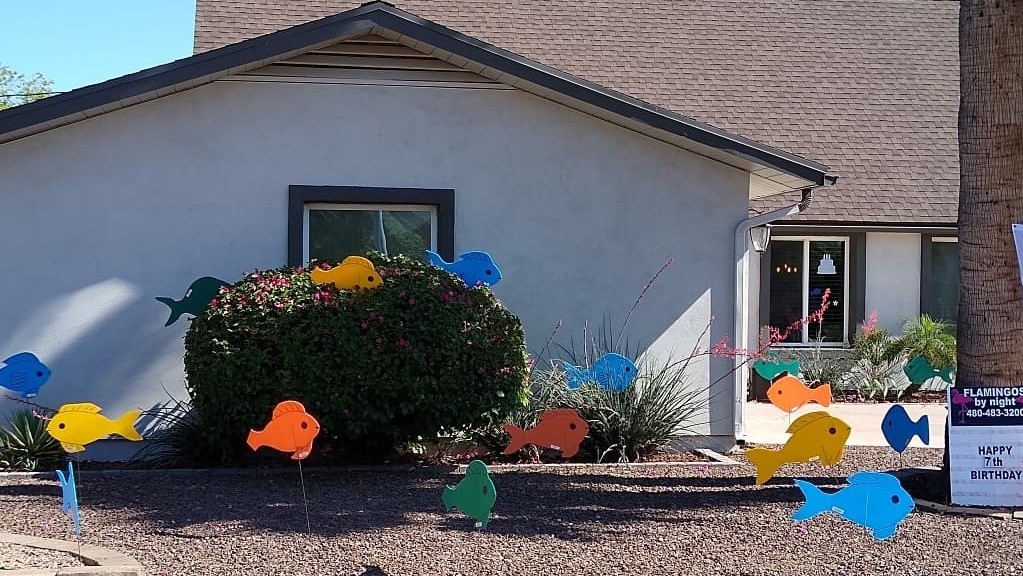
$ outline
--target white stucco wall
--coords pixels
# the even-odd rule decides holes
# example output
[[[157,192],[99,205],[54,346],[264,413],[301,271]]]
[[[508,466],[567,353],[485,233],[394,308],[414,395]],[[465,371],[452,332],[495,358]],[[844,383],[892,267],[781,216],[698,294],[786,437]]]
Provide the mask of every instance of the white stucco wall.
[[[286,265],[289,184],[453,188],[456,195],[455,253],[482,248],[494,254],[505,275],[495,292],[524,322],[531,351],[537,351],[560,318],[565,339],[610,313],[618,325],[649,278],[671,256],[676,260],[647,294],[628,326],[630,339],[664,350],[688,350],[707,321],[716,317],[709,341],[729,336],[733,320],[733,229],[746,215],[748,174],[519,91],[403,87],[219,82],[0,146],[0,223],[5,239],[0,249],[6,272],[0,291],[0,355],[32,349],[55,373],[37,400],[48,407],[74,401],[94,401],[113,414],[134,407],[148,408],[167,400],[161,386],[183,398],[183,341],[187,320],[164,328],[168,311],[154,296],[180,297],[191,281],[206,274],[234,281],[247,271]],[[717,386],[706,433],[731,435],[731,377]],[[697,364],[694,385],[704,384],[728,371],[728,360]],[[0,399],[0,411],[12,405]]]
[[[919,233],[866,233],[865,314],[868,318],[873,311],[877,312],[879,325],[897,334],[901,333],[905,320],[920,315],[920,296],[921,238]]]

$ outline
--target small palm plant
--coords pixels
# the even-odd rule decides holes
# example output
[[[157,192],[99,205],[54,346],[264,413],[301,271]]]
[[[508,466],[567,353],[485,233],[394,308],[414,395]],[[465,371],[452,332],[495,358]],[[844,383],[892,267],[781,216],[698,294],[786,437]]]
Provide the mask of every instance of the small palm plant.
[[[22,410],[14,413],[9,419],[6,426],[0,430],[0,470],[11,471],[37,471],[51,469],[60,463],[62,452],[59,442],[54,439],[46,429],[46,421],[36,415],[30,410]]]
[[[929,315],[923,315],[918,318],[910,319],[905,325],[901,339],[905,347],[904,352],[909,359],[920,355],[937,370],[942,370],[956,365],[956,338],[953,326],[946,322],[932,319]],[[923,383],[911,383],[905,393],[910,394],[916,391],[921,387]]]

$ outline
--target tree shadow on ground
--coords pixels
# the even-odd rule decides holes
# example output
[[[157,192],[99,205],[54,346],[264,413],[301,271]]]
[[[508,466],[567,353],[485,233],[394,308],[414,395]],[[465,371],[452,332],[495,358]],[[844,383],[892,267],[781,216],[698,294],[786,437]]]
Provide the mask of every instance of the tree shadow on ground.
[[[499,497],[486,533],[524,536],[547,535],[566,540],[595,540],[623,524],[651,522],[669,524],[704,522],[700,515],[766,505],[802,502],[802,497],[789,477],[779,477],[762,487],[754,486],[751,476],[728,477],[620,476],[612,474],[569,474],[538,471],[493,474]],[[79,484],[79,499],[82,509],[105,510],[129,517],[125,520],[151,523],[154,534],[185,538],[213,538],[208,529],[197,529],[201,524],[221,524],[219,535],[248,532],[305,533],[307,528],[298,469],[294,473],[253,471],[245,476],[208,473],[177,475],[153,473],[84,478]],[[442,530],[476,531],[475,522],[457,511],[445,513],[440,497],[445,484],[456,485],[462,475],[421,472],[349,472],[306,471],[305,483],[312,533],[328,537],[419,524]],[[0,486],[0,496],[53,497],[59,505],[60,492],[56,484],[51,488],[44,484],[20,484]],[[815,477],[811,481],[824,486],[844,484],[845,478]]]

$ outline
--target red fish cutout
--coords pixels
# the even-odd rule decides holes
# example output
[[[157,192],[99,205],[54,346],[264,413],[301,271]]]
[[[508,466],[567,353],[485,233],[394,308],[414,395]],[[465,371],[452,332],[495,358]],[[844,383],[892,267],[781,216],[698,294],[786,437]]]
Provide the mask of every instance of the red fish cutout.
[[[295,400],[287,400],[279,403],[273,411],[271,420],[262,431],[253,430],[249,432],[247,443],[252,450],[257,450],[261,447],[267,446],[286,453],[292,453],[291,459],[300,460],[305,458],[311,453],[313,442],[320,430],[320,426],[315,418],[307,413],[303,405]]]
[[[525,430],[508,423],[504,424],[505,429],[511,437],[510,443],[502,454],[508,455],[513,454],[527,444],[532,444],[545,448],[559,450],[563,458],[569,458],[578,453],[580,443],[588,435],[589,425],[574,410],[566,408],[560,408],[547,411],[541,414],[538,425],[531,429]]]

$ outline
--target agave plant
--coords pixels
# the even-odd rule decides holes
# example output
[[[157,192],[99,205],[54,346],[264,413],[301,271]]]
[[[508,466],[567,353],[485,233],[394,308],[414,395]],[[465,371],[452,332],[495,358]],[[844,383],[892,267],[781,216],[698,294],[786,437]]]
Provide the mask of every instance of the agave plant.
[[[5,427],[0,430],[0,470],[15,471],[35,471],[51,469],[60,463],[62,452],[59,442],[52,437],[46,429],[46,421],[38,417],[30,410],[21,410],[10,416]]]
[[[130,458],[130,463],[156,468],[201,467],[214,466],[223,462],[227,456],[217,451],[206,439],[207,429],[201,424],[193,407],[187,402],[171,397],[171,401],[164,406],[147,411],[142,415],[152,418],[155,423],[154,429],[147,436],[148,443]]]

